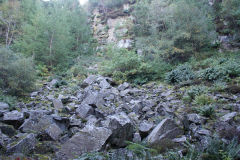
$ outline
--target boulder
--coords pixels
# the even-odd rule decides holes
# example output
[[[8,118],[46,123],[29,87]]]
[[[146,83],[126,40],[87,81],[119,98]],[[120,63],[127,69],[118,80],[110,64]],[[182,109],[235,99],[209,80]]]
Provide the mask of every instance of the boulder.
[[[7,152],[8,154],[17,153],[22,153],[27,154],[31,153],[34,149],[36,145],[37,141],[34,134],[30,133],[32,134],[26,134],[23,136],[19,138],[18,139],[18,140],[12,143],[7,146]]]
[[[196,114],[192,113],[194,114],[188,114],[187,116],[187,120],[191,122],[192,123],[201,124],[203,119],[202,118],[200,115]]]
[[[122,147],[126,146],[126,141],[131,141],[133,138],[133,129],[134,129],[130,119],[124,112],[121,112],[114,115],[112,115],[107,117],[108,119],[106,123],[106,125],[110,130],[111,128],[112,134],[109,141],[112,145],[120,147]]]
[[[63,109],[64,107],[62,101],[59,99],[54,99],[53,101],[53,105],[55,109],[60,110],[58,109]]]
[[[103,147],[110,136],[112,132],[111,131],[111,130],[101,127],[97,127],[90,125],[86,126],[86,127],[76,134],[70,139],[65,143],[64,143],[59,151],[56,155],[58,160],[66,160],[75,158],[76,156],[80,156],[81,154],[89,152],[93,152],[100,151]]]
[[[15,110],[16,111],[8,112],[4,113],[3,117],[3,121],[4,123],[12,125],[16,128],[18,128],[23,123],[25,118],[23,113],[21,112],[19,112]]]
[[[129,86],[129,83],[125,82],[124,83],[118,86],[118,90],[121,91],[125,90],[125,89],[129,88],[130,84]]]
[[[1,102],[0,103],[0,111],[8,110],[9,109],[9,105],[7,103]]]
[[[25,121],[20,128],[21,131],[25,133],[37,133],[37,136],[41,138],[43,140],[57,140],[64,130],[64,127],[61,128],[61,126],[57,125],[57,121],[54,120],[52,116],[48,115],[45,115],[45,114],[41,112],[34,111],[30,113],[30,118]],[[64,125],[63,123],[62,125]]]
[[[156,144],[156,143],[160,144],[166,140],[171,140],[178,137],[179,136],[183,134],[183,130],[180,129],[173,120],[167,118],[163,120],[153,129],[153,130],[147,138],[147,141],[151,144]]]
[[[103,95],[98,93],[99,92],[88,91],[90,92],[86,93],[86,97],[83,101],[82,104],[85,105],[85,104],[90,105],[96,107],[103,106],[104,102],[105,104],[103,97]]]
[[[0,123],[0,131],[4,134],[10,136],[8,137],[13,137],[17,132],[12,125],[8,125],[6,124]]]
[[[81,104],[76,110],[76,112],[79,117],[84,119],[85,118],[89,115],[93,114],[94,112],[93,108],[89,105],[87,104]]]
[[[153,125],[153,122],[149,122],[145,120],[144,121],[140,123],[139,127],[139,131],[142,137],[146,137],[150,132],[153,127],[154,123]]]
[[[85,79],[81,85],[82,88],[86,88],[88,86],[92,84],[96,81],[98,77],[94,75],[91,75],[89,76]]]
[[[106,81],[108,80],[104,79],[102,80],[101,80],[99,85],[102,89],[106,89],[111,88],[111,85]]]

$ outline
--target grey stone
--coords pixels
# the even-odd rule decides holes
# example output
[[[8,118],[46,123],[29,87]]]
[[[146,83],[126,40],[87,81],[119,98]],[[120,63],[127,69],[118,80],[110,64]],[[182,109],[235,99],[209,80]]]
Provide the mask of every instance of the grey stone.
[[[202,117],[197,114],[188,114],[187,117],[188,121],[198,124],[201,124],[202,122]]]
[[[144,121],[140,123],[139,127],[139,131],[143,133],[149,133],[153,127],[154,123],[153,125],[153,122],[151,122],[144,120]]]
[[[104,79],[102,81],[101,79],[99,86],[103,89],[107,89],[111,87],[111,85],[106,81],[108,80]]]
[[[183,134],[183,132],[176,124],[173,120],[169,119],[164,119],[157,125],[147,138],[147,140],[150,144],[161,143],[165,140],[167,139],[171,140],[178,137],[179,136]]]
[[[56,124],[52,124],[50,125],[45,129],[44,134],[45,136],[46,134],[46,138],[43,139],[45,140],[52,140],[57,141],[60,137],[60,136],[63,132]]]
[[[123,112],[113,115],[109,116],[108,117],[107,127],[112,130],[112,134],[109,141],[111,144],[119,147],[123,147],[126,146],[125,140],[126,141],[131,141],[133,138],[133,126],[129,117]]]
[[[31,133],[32,134],[27,134],[21,137],[15,142],[12,143],[7,146],[7,153],[11,154],[14,153],[22,153],[27,154],[31,153],[34,149],[36,145],[37,141],[35,138],[35,135]]]
[[[81,154],[89,152],[93,152],[100,151],[104,146],[104,145],[111,134],[112,133],[111,130],[101,127],[89,126],[87,126],[79,132],[70,139],[65,143],[64,143],[59,151],[56,155],[58,160],[66,160],[75,158],[76,156],[80,156]]]
[[[136,142],[141,142],[141,138],[140,133],[137,132],[135,133],[134,134],[133,142],[138,143]]]
[[[220,118],[221,120],[221,121],[225,122],[229,122],[229,121],[233,120],[234,117],[237,116],[237,112],[233,112],[229,113]]]
[[[9,105],[7,103],[1,102],[0,103],[0,111],[8,110],[9,109]]]
[[[16,135],[17,132],[12,125],[9,125],[0,123],[0,131],[4,134],[9,136],[10,137],[14,137],[12,136]]]
[[[92,84],[96,81],[98,77],[94,75],[91,75],[89,76],[85,79],[81,85],[82,88],[86,88],[88,86]]]
[[[207,136],[211,135],[211,132],[209,130],[205,129],[202,128],[202,129],[197,130],[197,133],[201,135],[207,135]]]
[[[19,112],[15,110],[16,111],[8,112],[4,113],[3,118],[3,122],[14,126],[16,128],[17,128],[23,123],[25,118],[23,113],[21,112]]]
[[[118,90],[121,91],[125,90],[125,89],[129,88],[130,84],[129,86],[129,83],[125,82],[124,83],[118,86]]]
[[[91,106],[87,104],[81,104],[76,110],[77,115],[81,118],[85,118],[89,115],[93,114],[94,112],[93,108]]]
[[[175,138],[171,141],[178,143],[183,143],[187,141],[187,140],[186,136],[183,136],[179,138]]]
[[[63,109],[64,107],[62,101],[58,99],[54,99],[53,102],[53,104],[54,108],[60,110],[58,109]]]

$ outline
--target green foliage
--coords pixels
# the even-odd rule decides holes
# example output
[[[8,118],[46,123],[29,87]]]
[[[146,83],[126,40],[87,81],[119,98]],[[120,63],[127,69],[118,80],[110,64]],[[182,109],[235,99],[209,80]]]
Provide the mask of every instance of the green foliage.
[[[35,85],[34,86],[35,80],[35,72],[34,67],[32,61],[33,60],[29,58],[25,58],[7,49],[1,48],[0,49],[0,85],[2,89],[7,91],[9,93],[15,95],[20,95],[33,90]]]
[[[186,93],[188,97],[189,96],[191,99],[195,99],[196,96],[200,96],[200,95],[208,92],[208,88],[205,86],[191,86],[187,91]]]
[[[240,41],[240,35],[239,37],[240,29],[240,4],[239,0],[223,0],[220,6],[221,6],[220,13],[221,19],[222,17],[224,21],[227,22],[227,27],[228,25],[227,31],[231,33],[229,34],[236,34],[235,40]]]
[[[207,48],[215,37],[214,24],[212,20],[212,13],[207,0],[202,1],[192,0],[184,0],[180,1],[164,0],[163,1],[155,0],[150,1],[148,0],[144,0],[142,1],[138,1],[135,7],[134,13],[133,13],[136,18],[135,33],[137,37],[136,40],[136,46],[141,49],[144,53],[144,55],[151,54],[158,54],[163,56],[166,60],[171,61],[183,61],[189,58],[190,56],[199,51],[203,48]]]
[[[55,1],[43,2],[39,0],[24,0],[22,3],[23,16],[29,14],[26,18],[27,20],[21,26],[21,34],[15,42],[13,47],[16,51],[21,52],[28,56],[32,56],[36,62],[46,65],[49,69],[63,70],[70,66],[76,57],[82,54],[88,54],[93,51],[94,48],[91,44],[91,35],[90,28],[87,21],[87,16],[85,12],[78,4],[78,0],[64,1]],[[35,8],[34,12],[31,8]],[[30,3],[24,6],[28,2]]]
[[[212,138],[214,139],[210,139],[207,148],[202,156],[202,160],[226,160],[230,159],[233,160],[239,158],[240,146],[237,141],[238,140],[234,139],[228,144],[227,144],[223,142],[220,139],[216,138]]]
[[[143,58],[139,56],[133,51],[129,51],[126,49],[120,49],[115,47],[109,46],[107,49],[107,61],[104,62],[102,68],[103,74],[109,76],[113,76],[114,79],[119,82],[128,81],[137,84],[143,84],[147,82],[152,80],[161,78],[162,74],[161,73],[165,72],[167,67],[170,68],[168,64],[160,60],[159,61],[157,60],[152,63],[144,60]]]
[[[197,105],[203,106],[204,105],[209,105],[213,103],[214,101],[211,97],[205,94],[201,94],[203,95],[196,96],[193,103]]]
[[[155,155],[157,151],[146,146],[147,145],[130,142],[127,142],[128,146],[126,148],[131,151],[132,151],[134,155],[134,159],[151,159],[153,156],[154,153]]]
[[[97,0],[89,0],[89,2],[91,5],[91,7],[102,6],[108,8],[112,8],[119,7],[125,3],[129,1],[127,0],[105,0],[101,1]]]
[[[15,106],[17,102],[17,98],[16,97],[4,94],[0,91],[0,102],[4,102],[8,104],[10,108],[10,110],[14,110]]]
[[[210,105],[211,106],[203,106],[199,108],[195,108],[193,109],[202,115],[202,116],[210,118],[214,118],[216,113],[215,111],[215,107]]]
[[[177,68],[166,74],[166,78],[165,78],[168,83],[173,84],[180,83],[193,80],[196,78],[195,72],[193,71],[191,66],[186,64],[182,65],[179,65]]]
[[[80,157],[75,160],[103,160],[108,159],[108,155],[105,154],[101,152],[94,152],[92,153],[88,153],[84,154]]]

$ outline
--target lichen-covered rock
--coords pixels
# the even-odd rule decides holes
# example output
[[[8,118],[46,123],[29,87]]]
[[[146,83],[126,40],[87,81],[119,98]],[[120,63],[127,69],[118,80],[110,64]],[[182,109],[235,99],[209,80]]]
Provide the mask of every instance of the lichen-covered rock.
[[[76,158],[74,157],[79,156],[84,153],[97,151],[101,150],[104,145],[111,134],[112,133],[111,130],[101,127],[97,127],[89,125],[90,126],[87,126],[75,135],[65,143],[61,146],[61,148],[57,154],[56,154],[58,159],[61,160],[66,160]]]
[[[156,144],[156,143],[160,144],[165,140],[167,139],[171,140],[178,137],[179,136],[183,134],[183,130],[179,128],[173,120],[167,118],[167,119],[162,120],[153,130],[147,138],[147,141],[151,144]]]
[[[7,152],[8,154],[15,153],[22,153],[27,154],[31,153],[34,149],[36,145],[37,141],[34,134],[30,133],[32,134],[27,134],[21,137],[16,141],[12,143],[7,146]]]
[[[76,110],[76,112],[79,117],[84,119],[85,118],[89,115],[93,114],[94,112],[93,108],[89,105],[87,104],[81,104],[81,106],[80,104]]]
[[[23,113],[15,110],[16,111],[8,112],[4,113],[3,118],[3,122],[14,126],[16,128],[17,128],[23,123],[25,118]]]
[[[53,101],[53,105],[55,109],[60,110],[58,109],[63,109],[64,107],[62,101],[59,99],[54,99]]]
[[[109,141],[112,145],[120,147],[122,147],[126,146],[126,141],[131,141],[133,138],[133,126],[129,117],[123,112],[113,115],[109,116],[108,115],[108,119],[105,124],[110,130],[111,128],[112,134]]]
[[[0,111],[8,110],[9,109],[9,105],[7,103],[1,102],[0,103]]]
[[[0,131],[4,134],[9,136],[10,137],[14,136],[17,132],[12,125],[8,125],[6,124],[0,123]]]
[[[225,122],[229,122],[229,121],[233,120],[234,117],[237,116],[237,112],[232,112],[230,113],[229,113],[225,115],[222,117],[221,116],[221,121]]]

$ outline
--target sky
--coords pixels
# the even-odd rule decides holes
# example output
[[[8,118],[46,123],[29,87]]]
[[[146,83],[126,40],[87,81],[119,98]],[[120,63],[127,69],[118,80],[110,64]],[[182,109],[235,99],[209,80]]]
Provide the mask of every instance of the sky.
[[[89,0],[79,0],[81,5],[83,5]]]

